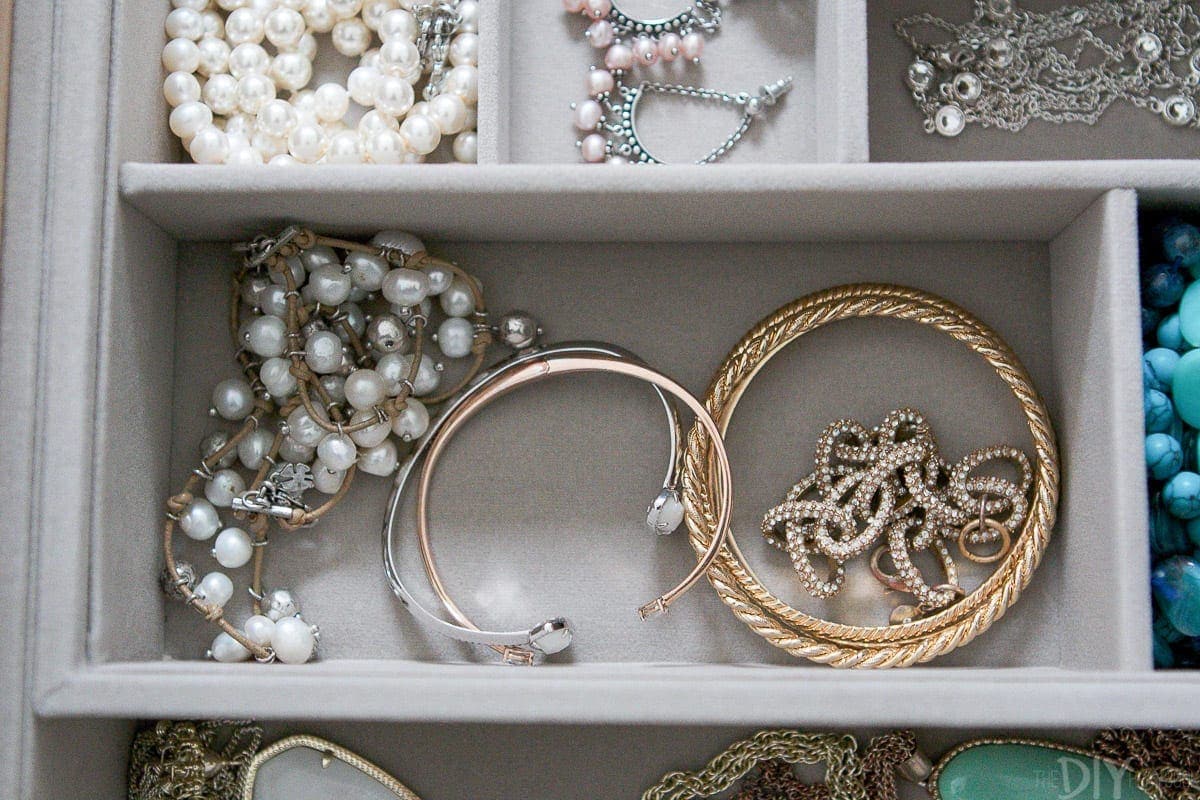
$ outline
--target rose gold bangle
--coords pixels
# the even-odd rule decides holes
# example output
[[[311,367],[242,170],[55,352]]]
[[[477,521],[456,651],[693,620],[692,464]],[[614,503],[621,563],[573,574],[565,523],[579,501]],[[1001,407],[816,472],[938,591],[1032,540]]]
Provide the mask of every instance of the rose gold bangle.
[[[656,370],[631,360],[604,356],[567,354],[549,354],[521,365],[456,407],[446,416],[427,450],[417,489],[416,530],[427,577],[447,612],[459,626],[473,633],[480,630],[451,598],[438,571],[431,544],[428,521],[429,493],[437,461],[456,431],[492,401],[523,386],[557,375],[597,372],[625,375],[650,384],[675,397],[696,415],[697,423],[690,435],[690,439],[713,444],[709,449],[719,488],[716,534],[706,552],[701,553],[697,564],[679,584],[637,610],[642,619],[664,614],[672,603],[700,581],[722,548],[732,513],[732,485],[729,461],[715,421],[700,402],[682,386]],[[510,662],[532,664],[534,656],[557,652],[569,645],[572,636],[569,624],[560,617],[546,625],[554,625],[553,636],[521,646],[492,646]]]

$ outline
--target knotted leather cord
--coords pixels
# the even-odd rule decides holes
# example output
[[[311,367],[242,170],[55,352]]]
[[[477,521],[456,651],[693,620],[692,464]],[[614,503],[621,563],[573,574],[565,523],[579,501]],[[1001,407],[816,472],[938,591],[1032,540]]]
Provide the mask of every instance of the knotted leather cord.
[[[450,271],[468,285],[475,302],[472,361],[460,379],[451,388],[423,401],[432,406],[461,391],[480,371],[493,337],[486,323],[487,311],[480,283],[455,264],[434,257],[423,251],[406,256],[398,251],[315,234],[302,228],[258,267],[246,262],[232,280],[229,321],[238,363],[255,393],[254,411],[224,446],[202,460],[200,468],[189,476],[180,492],[169,497],[163,533],[163,550],[167,576],[180,576],[172,545],[177,518],[202,490],[203,475],[218,470],[220,461],[237,448],[238,444],[257,429],[265,417],[272,414],[284,419],[301,404],[315,423],[327,432],[349,434],[380,423],[375,417],[354,425],[343,423],[340,411],[294,345],[302,338],[301,329],[310,320],[287,258],[318,246],[384,257],[390,264],[401,263],[406,267],[421,270],[437,265]],[[256,370],[262,365],[245,350],[239,337],[242,319],[241,285],[248,275],[264,270],[279,273],[285,281],[287,304],[286,324],[291,370],[298,383],[297,396],[278,406],[268,396]],[[172,578],[174,589],[182,600],[248,650],[255,659],[266,662],[274,657],[270,648],[254,643],[225,619],[222,607],[203,603],[185,580]],[[259,513],[234,512],[235,518],[246,523],[253,537],[252,580],[250,589],[254,614],[261,614],[262,582],[266,545],[269,541],[269,516]],[[316,509],[297,509],[291,518],[277,520],[281,529],[291,531],[311,526],[345,499],[357,471],[353,464],[346,472],[339,490]],[[421,317],[416,318],[410,369],[399,395],[381,404],[390,421],[404,409],[420,367],[426,321]],[[259,490],[273,468],[284,436],[279,432],[247,491]],[[361,364],[369,355],[346,318],[338,320]],[[326,420],[312,403],[309,387],[316,391],[332,419]]]

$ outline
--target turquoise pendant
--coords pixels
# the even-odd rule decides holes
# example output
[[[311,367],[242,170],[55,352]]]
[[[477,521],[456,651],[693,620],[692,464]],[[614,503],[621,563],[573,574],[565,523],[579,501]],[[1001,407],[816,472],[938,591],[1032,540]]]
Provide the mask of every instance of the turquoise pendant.
[[[1047,743],[1016,741],[982,741],[964,745],[943,758],[930,777],[929,784],[934,800],[1151,800],[1136,785],[1134,773],[1113,762],[1098,757],[1086,751]]]

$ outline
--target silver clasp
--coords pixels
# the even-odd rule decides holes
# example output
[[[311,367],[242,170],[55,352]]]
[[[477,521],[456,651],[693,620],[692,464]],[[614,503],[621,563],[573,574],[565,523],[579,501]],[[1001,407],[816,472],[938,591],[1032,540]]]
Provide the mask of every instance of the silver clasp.
[[[282,465],[270,474],[258,489],[245,492],[231,501],[233,510],[253,514],[262,514],[273,517],[287,519],[292,518],[296,511],[308,511],[308,507],[303,503],[303,493],[314,486],[310,468],[304,464],[289,463]]]

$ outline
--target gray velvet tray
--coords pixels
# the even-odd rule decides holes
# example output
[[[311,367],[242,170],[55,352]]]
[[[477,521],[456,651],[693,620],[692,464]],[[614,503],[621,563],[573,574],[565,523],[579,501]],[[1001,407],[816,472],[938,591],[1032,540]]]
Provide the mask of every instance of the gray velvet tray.
[[[159,25],[168,0],[18,1],[0,317],[5,571],[0,586],[6,647],[0,649],[0,796],[119,797],[132,720],[161,716],[262,716],[353,744],[435,797],[471,792],[497,797],[626,797],[668,768],[701,763],[727,740],[762,724],[867,730],[914,723],[936,744],[983,730],[1088,732],[1115,723],[1199,726],[1200,679],[1151,671],[1137,308],[1137,205],[1200,202],[1200,166],[1159,157],[1191,155],[1192,141],[1170,138],[1152,116],[1115,114],[1093,130],[1038,127],[1007,139],[966,134],[951,145],[923,135],[895,74],[905,58],[886,37],[899,4],[838,0],[741,0],[710,49],[702,81],[726,89],[792,72],[799,87],[727,166],[628,171],[577,166],[564,111],[592,54],[554,0],[485,1],[481,166],[238,171],[180,165],[159,97]],[[655,484],[665,441],[642,388],[601,379],[547,385],[502,403],[457,441],[436,488],[437,544],[452,581],[489,621],[508,622],[567,612],[581,627],[572,658],[532,670],[505,669],[478,654],[422,635],[390,598],[376,558],[385,484],[364,480],[335,518],[273,554],[270,569],[297,590],[326,635],[323,660],[302,668],[215,665],[198,659],[208,634],[155,591],[161,499],[186,473],[212,380],[229,372],[229,349],[216,316],[231,263],[228,243],[296,219],[347,235],[408,227],[485,279],[495,311],[521,305],[539,314],[553,338],[606,338],[633,348],[698,392],[742,331],[781,304],[814,289],[852,280],[896,280],[946,295],[994,325],[1024,358],[1050,403],[1064,456],[1062,519],[1029,593],[985,637],[934,665],[888,674],[850,674],[790,661],[748,632],[703,585],[666,619],[640,624],[632,610],[690,565],[686,542],[642,536],[638,517]],[[951,452],[1007,439],[1024,445],[1014,404],[970,355],[926,332],[884,322],[847,325],[814,335],[765,371],[729,436],[737,478],[736,529],[756,566],[786,586],[787,568],[755,541],[757,517],[801,472],[821,425],[846,413],[867,421],[904,402],[925,408]],[[729,120],[683,111],[690,139],[661,138],[684,154],[722,136]],[[580,780],[537,782],[545,758]],[[494,760],[493,778],[449,768]],[[864,601],[842,609],[872,620],[882,608]],[[655,108],[650,123],[669,132],[673,117]]]

